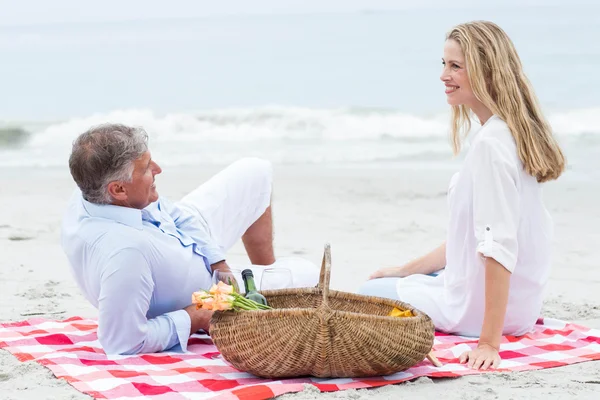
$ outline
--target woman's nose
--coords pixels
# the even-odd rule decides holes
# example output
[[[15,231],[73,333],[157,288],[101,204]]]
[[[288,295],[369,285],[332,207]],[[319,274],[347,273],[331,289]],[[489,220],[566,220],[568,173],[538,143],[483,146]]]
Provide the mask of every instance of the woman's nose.
[[[440,76],[440,80],[444,82],[449,80],[449,77],[445,68],[444,68]]]

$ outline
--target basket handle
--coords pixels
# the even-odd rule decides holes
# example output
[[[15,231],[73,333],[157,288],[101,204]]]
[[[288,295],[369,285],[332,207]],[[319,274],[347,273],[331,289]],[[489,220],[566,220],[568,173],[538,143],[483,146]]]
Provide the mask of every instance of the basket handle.
[[[322,305],[328,306],[328,295],[330,282],[331,266],[331,252],[330,243],[326,243],[324,250],[324,254],[321,267],[319,283],[319,287],[322,291],[323,296]]]

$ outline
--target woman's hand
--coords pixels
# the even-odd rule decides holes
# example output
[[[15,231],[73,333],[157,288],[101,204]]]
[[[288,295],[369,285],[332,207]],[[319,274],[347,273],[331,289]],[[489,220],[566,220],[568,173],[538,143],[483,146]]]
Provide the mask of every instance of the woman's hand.
[[[369,280],[380,278],[393,277],[404,277],[408,276],[408,275],[404,269],[404,265],[400,267],[393,267],[383,268],[378,270],[372,274],[370,275]]]
[[[498,368],[501,360],[498,349],[486,343],[481,343],[474,349],[463,353],[459,358],[459,362],[462,364],[467,363],[468,367],[472,369],[479,369],[486,370],[491,367],[494,369]]]
[[[440,270],[444,268],[446,263],[445,253],[446,249],[445,241],[443,244],[425,255],[409,262],[401,266],[385,268],[380,269],[371,275],[368,279],[373,279],[389,277],[396,277],[403,278],[415,274],[423,274],[427,275]]]

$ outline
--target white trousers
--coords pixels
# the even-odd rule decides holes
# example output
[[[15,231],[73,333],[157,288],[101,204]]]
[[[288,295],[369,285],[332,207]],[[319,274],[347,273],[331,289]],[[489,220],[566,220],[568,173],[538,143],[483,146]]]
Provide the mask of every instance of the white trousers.
[[[269,206],[271,201],[273,173],[271,163],[265,160],[254,158],[244,158],[230,165],[184,197],[179,204],[197,215],[207,226],[211,236],[220,247],[224,253],[230,249],[256,220],[261,217]],[[270,268],[284,268],[289,270],[291,274],[291,281],[289,287],[314,287],[318,282],[319,269],[313,263],[298,257],[286,257],[277,260],[272,266],[260,266],[248,264],[229,264],[240,284],[241,282],[241,270],[248,268],[252,269],[258,289],[261,289],[263,272]],[[284,274],[271,273],[268,280],[273,287],[281,286],[287,279]]]

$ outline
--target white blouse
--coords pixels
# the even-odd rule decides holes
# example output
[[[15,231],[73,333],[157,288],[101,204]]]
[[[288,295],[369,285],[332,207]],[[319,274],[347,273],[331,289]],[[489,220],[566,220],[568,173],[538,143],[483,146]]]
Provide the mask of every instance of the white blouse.
[[[535,323],[541,311],[544,288],[550,274],[550,253],[553,228],[551,217],[543,205],[541,185],[525,171],[517,153],[516,144],[506,123],[496,116],[492,116],[474,135],[465,160],[459,172],[452,177],[448,193],[448,203],[450,214],[446,245],[446,268],[438,277],[414,275],[399,280],[397,286],[399,299],[412,305],[430,316],[438,330],[469,336],[480,336],[483,321],[485,302],[485,257],[492,257],[511,272],[508,304],[504,325],[503,334],[521,335],[529,331]]]

